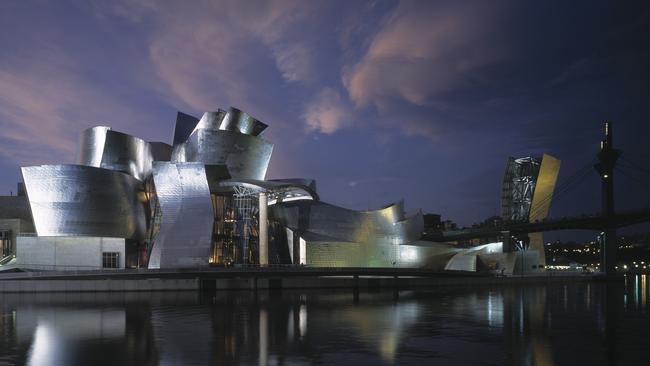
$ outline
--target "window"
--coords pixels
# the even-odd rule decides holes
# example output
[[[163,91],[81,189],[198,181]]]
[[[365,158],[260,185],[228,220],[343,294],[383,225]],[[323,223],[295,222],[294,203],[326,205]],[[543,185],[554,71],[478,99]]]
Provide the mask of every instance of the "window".
[[[12,254],[11,235],[11,231],[9,230],[0,230],[0,260],[4,257]]]
[[[102,255],[102,268],[120,268],[119,265],[119,253],[117,252],[103,252]]]

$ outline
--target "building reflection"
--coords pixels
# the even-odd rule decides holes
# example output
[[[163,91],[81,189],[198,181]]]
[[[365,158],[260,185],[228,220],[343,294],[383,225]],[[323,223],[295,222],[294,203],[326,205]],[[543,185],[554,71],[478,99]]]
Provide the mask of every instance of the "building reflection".
[[[130,365],[221,364],[305,364],[346,362],[352,356],[374,364],[416,363],[422,359],[456,360],[460,363],[470,363],[488,359],[505,364],[550,366],[561,360],[576,360],[576,351],[585,364],[598,364],[608,358],[613,362],[623,357],[617,348],[616,327],[630,326],[620,322],[620,313],[626,311],[647,311],[649,289],[647,276],[628,277],[627,286],[608,287],[598,283],[577,283],[553,286],[549,285],[507,286],[488,288],[440,288],[433,291],[400,291],[397,296],[390,292],[315,291],[255,292],[220,292],[206,296],[193,293],[4,295],[0,301],[0,364]],[[606,343],[607,350],[587,352],[580,348]],[[583,339],[572,337],[578,328]]]
[[[0,344],[0,361],[11,355],[12,364],[45,365],[107,365],[111,364],[136,365],[153,365],[158,364],[156,345],[152,336],[151,313],[149,306],[140,306],[146,301],[146,297],[120,294],[3,294],[1,313],[2,344]]]

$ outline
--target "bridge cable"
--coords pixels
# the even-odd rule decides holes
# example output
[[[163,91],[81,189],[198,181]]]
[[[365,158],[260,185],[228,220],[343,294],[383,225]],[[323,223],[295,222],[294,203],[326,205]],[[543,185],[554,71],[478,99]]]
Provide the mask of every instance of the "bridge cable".
[[[626,158],[621,157],[621,160],[619,161],[619,165],[622,166],[632,169],[636,172],[650,175],[650,170],[648,170],[644,168],[632,161]]]
[[[558,189],[548,196],[546,200],[540,201],[540,205],[534,210],[530,213],[534,214],[538,213],[542,208],[543,205],[554,199],[557,200],[562,197],[568,192],[569,192],[574,188],[579,186],[591,172],[591,166],[588,166],[579,171],[580,175],[571,181],[560,187]]]
[[[566,179],[559,185],[557,186],[555,190],[544,197],[539,203],[536,209],[532,210],[529,214],[529,217],[537,213],[550,201],[554,199],[556,200],[575,187],[579,186],[589,174],[592,168],[593,161],[588,164],[582,168],[576,171],[573,175]]]
[[[621,173],[621,175],[625,177],[629,180],[632,181],[637,184],[642,188],[645,190],[650,190],[650,182],[648,182],[641,180],[636,177],[635,177],[624,170],[617,166],[616,168],[615,168],[617,172]],[[650,206],[650,197],[649,197],[645,204],[646,207]]]
[[[591,167],[587,166],[579,170],[572,176],[568,178],[555,188],[554,191],[548,194],[538,202],[539,205],[529,213],[529,217],[539,212],[544,205],[553,199],[557,199],[565,193],[574,187],[581,183],[584,178],[588,173]]]

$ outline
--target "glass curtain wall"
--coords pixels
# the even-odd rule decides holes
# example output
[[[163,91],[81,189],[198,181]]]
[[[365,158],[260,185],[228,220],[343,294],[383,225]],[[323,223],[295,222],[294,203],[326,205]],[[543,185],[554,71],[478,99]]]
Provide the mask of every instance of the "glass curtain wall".
[[[236,197],[232,194],[211,194],[215,220],[213,228],[213,239],[211,255],[209,261],[210,265],[221,265],[228,266],[238,264],[253,265],[258,263],[258,207],[257,198],[253,196]]]

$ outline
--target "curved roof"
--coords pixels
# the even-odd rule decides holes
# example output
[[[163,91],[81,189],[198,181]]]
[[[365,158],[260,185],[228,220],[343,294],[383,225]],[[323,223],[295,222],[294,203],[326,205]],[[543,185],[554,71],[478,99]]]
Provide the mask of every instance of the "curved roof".
[[[249,188],[256,192],[267,192],[269,195],[269,205],[284,202],[300,200],[313,200],[318,201],[319,197],[315,190],[315,183],[311,186],[298,183],[294,180],[285,181],[279,180],[274,180],[236,179],[228,179],[219,182],[219,186],[226,188],[232,188],[238,186]],[[305,180],[307,183],[309,180]]]

